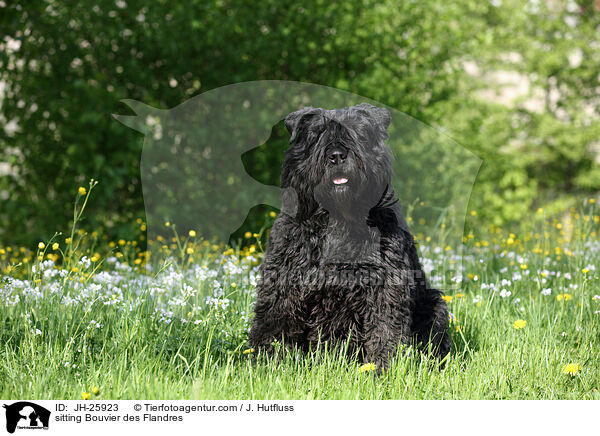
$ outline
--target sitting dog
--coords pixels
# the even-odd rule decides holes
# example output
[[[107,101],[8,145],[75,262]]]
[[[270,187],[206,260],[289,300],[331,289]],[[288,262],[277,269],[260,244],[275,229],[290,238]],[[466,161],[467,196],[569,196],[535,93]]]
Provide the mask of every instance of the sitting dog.
[[[319,341],[347,342],[351,352],[358,351],[364,361],[376,364],[380,370],[387,366],[389,357],[396,354],[399,344],[416,344],[442,358],[451,350],[451,343],[447,332],[448,310],[439,290],[431,288],[423,273],[413,238],[406,224],[391,185],[392,169],[389,149],[384,143],[391,118],[387,110],[365,103],[347,108],[331,110],[308,107],[286,116],[285,125],[291,136],[282,171],[282,210],[272,227],[262,264],[253,323],[249,337],[252,347],[270,349],[275,339],[307,350]]]

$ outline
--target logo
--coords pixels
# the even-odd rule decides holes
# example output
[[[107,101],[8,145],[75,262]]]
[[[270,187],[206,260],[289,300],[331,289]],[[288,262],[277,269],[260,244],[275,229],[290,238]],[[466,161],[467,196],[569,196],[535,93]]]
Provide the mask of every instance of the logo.
[[[23,401],[3,406],[6,410],[6,428],[9,433],[14,433],[16,429],[41,429],[48,430],[49,422],[51,412],[45,408],[34,403]]]
[[[418,244],[423,258],[433,259],[425,265],[425,272],[439,289],[460,288],[464,229],[469,199],[482,160],[442,133],[405,114],[365,97],[328,87],[298,82],[268,80],[234,84],[201,93],[170,109],[157,109],[134,100],[124,100],[132,115],[114,115],[118,121],[144,135],[140,169],[146,215],[148,242],[172,236],[173,228],[186,232],[193,230],[194,237],[228,243],[246,225],[258,228],[272,224],[256,208],[271,206],[291,218],[320,208],[341,218],[354,217],[352,230],[344,231],[326,218],[318,260],[333,264],[369,264],[381,253],[379,227],[367,223],[366,211],[377,204],[396,217],[380,217],[390,223],[395,220],[413,235],[428,235],[429,244]],[[331,139],[321,133],[327,124],[325,116],[336,125],[345,118],[342,111],[315,111],[314,107],[347,108],[366,103],[377,107],[361,114],[377,121],[381,136],[385,134],[391,168],[377,174],[360,174],[363,164],[351,166],[356,173],[332,174],[326,179],[320,176],[325,167],[324,152]],[[303,165],[301,171],[314,175],[304,189],[298,184],[281,184],[282,177],[293,177],[283,167],[287,150],[291,157]],[[410,212],[410,227],[400,213],[401,208]],[[364,246],[365,250],[343,250],[342,246]],[[369,183],[361,183],[362,190],[356,191],[356,183],[369,176]],[[377,153],[367,146],[360,154]],[[149,244],[149,249],[160,249],[162,244]],[[435,247],[446,247],[434,253],[426,251]],[[397,204],[387,185],[400,200]],[[291,150],[290,140],[295,141]]]

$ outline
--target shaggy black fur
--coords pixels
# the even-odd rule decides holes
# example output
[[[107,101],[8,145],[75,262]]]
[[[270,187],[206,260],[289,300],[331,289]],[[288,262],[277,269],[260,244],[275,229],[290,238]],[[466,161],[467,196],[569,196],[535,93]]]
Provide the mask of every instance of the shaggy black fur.
[[[426,348],[430,345],[436,355],[443,358],[452,347],[447,333],[448,311],[439,291],[430,287],[420,265],[414,241],[402,216],[399,205],[391,186],[392,173],[389,150],[384,143],[391,117],[387,110],[363,103],[349,108],[330,110],[308,107],[288,115],[285,124],[291,135],[282,174],[283,207],[270,232],[268,246],[263,260],[250,342],[253,347],[269,349],[275,339],[307,350],[318,341],[348,341],[351,351],[359,351],[363,360],[385,368],[390,355],[395,354],[399,344],[417,343]]]

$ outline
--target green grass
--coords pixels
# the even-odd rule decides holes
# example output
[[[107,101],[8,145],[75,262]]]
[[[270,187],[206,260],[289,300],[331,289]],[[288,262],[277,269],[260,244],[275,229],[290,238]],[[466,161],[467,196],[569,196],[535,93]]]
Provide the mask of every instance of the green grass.
[[[324,347],[306,356],[281,349],[278,358],[272,360],[240,353],[244,347],[243,336],[221,348],[217,345],[224,339],[212,328],[156,328],[151,321],[142,321],[136,326],[135,320],[150,315],[141,309],[133,313],[111,314],[104,308],[93,306],[88,310],[66,310],[51,304],[42,304],[37,309],[29,308],[43,331],[42,335],[28,334],[26,322],[5,323],[2,329],[3,340],[0,396],[4,398],[75,399],[96,385],[101,389],[100,398],[239,399],[494,399],[600,399],[598,370],[598,318],[585,306],[583,318],[571,313],[577,306],[538,300],[526,305],[525,312],[516,311],[509,303],[491,310],[473,305],[466,298],[452,308],[467,324],[464,333],[453,332],[455,350],[443,369],[436,368],[435,362],[410,350],[394,360],[389,370],[381,376],[358,372],[358,362],[343,357],[339,350],[328,350]],[[74,344],[69,343],[70,332],[82,327],[90,317],[101,320],[106,326],[92,334],[82,332]],[[562,374],[563,365],[578,362],[582,368],[580,374],[573,376]],[[518,317],[528,320],[525,329],[515,330],[511,322]]]
[[[409,347],[402,349],[382,375],[358,371],[362,362],[346,356],[342,349],[318,343],[314,352],[302,355],[281,345],[274,358],[251,352],[244,354],[254,298],[254,278],[259,260],[248,253],[197,244],[206,249],[191,262],[189,258],[149,272],[139,265],[129,267],[124,260],[108,259],[101,264],[69,259],[69,269],[47,264],[29,271],[25,282],[2,277],[0,288],[0,397],[7,399],[76,399],[98,386],[100,399],[600,399],[600,302],[597,272],[592,268],[600,263],[600,247],[593,210],[586,221],[576,214],[573,228],[560,230],[552,221],[539,230],[545,240],[525,231],[521,239],[495,230],[480,239],[468,238],[463,287],[447,294],[453,297],[449,307],[455,318],[450,327],[454,349],[442,368],[437,361]],[[574,374],[563,373],[565,366],[572,363],[580,366]],[[512,325],[519,319],[527,321],[524,328],[517,329]],[[439,261],[450,253],[441,252],[434,260]],[[551,295],[542,295],[541,290],[551,288]],[[501,298],[502,289],[512,294]]]

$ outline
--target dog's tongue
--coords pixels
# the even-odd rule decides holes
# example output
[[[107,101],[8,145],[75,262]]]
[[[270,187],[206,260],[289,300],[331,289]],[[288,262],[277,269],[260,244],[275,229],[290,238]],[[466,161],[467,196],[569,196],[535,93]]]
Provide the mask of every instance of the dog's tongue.
[[[344,184],[348,182],[348,179],[346,178],[341,177],[339,178],[333,179],[333,183],[337,185]]]

